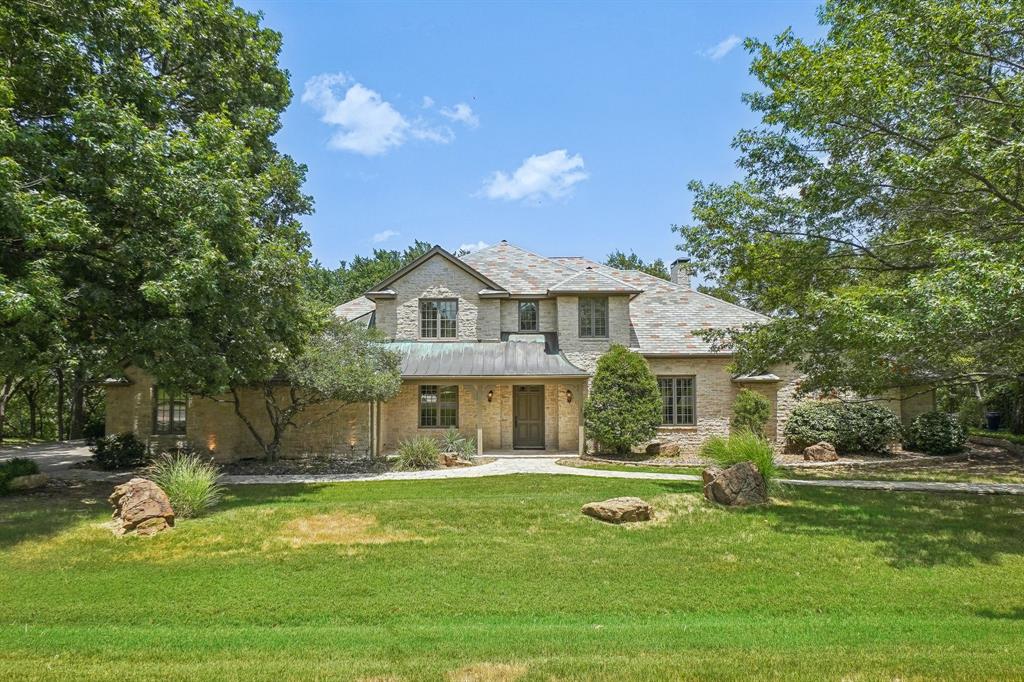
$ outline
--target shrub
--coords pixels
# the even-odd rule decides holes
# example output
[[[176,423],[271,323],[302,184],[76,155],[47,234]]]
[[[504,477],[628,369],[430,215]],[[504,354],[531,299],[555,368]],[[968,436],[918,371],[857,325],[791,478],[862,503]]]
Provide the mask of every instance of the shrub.
[[[462,440],[458,452],[462,458],[471,461],[475,460],[477,452],[477,444],[475,438],[467,438]]]
[[[222,497],[223,487],[219,484],[220,470],[214,463],[197,454],[184,451],[162,453],[147,471],[148,477],[164,490],[168,497],[177,517],[186,518],[195,516],[216,505]]]
[[[33,460],[25,458],[14,458],[0,463],[0,494],[6,493],[8,488],[8,484],[11,479],[22,476],[33,475],[39,473],[39,468],[37,463]]]
[[[749,461],[753,463],[764,478],[766,483],[770,483],[777,478],[779,473],[774,460],[774,450],[771,444],[764,438],[748,430],[743,430],[731,434],[727,437],[719,436],[710,437],[701,447],[700,456],[713,461],[720,466],[728,467],[740,462]]]
[[[450,427],[442,434],[441,441],[442,451],[449,453],[461,453],[464,446],[465,440],[456,427]]]
[[[983,402],[974,397],[970,397],[963,400],[959,407],[958,414],[958,419],[964,429],[979,428],[983,426],[985,422],[985,408]]]
[[[584,408],[585,425],[589,433],[597,442],[618,454],[626,454],[633,446],[654,438],[662,418],[662,400],[657,382],[644,358],[620,345],[615,345],[598,360],[590,394]]]
[[[936,455],[949,454],[961,451],[967,439],[967,435],[962,425],[956,416],[944,412],[932,411],[920,415],[914,419],[907,430],[905,441],[905,446],[910,449]]]
[[[100,468],[106,470],[116,470],[133,468],[141,466],[147,463],[149,459],[149,451],[147,445],[130,432],[127,432],[99,438],[91,448],[94,455],[93,459]]]
[[[824,440],[833,444],[839,453],[860,452],[884,453],[888,451],[889,444],[901,440],[902,428],[897,416],[880,404],[865,402],[844,402],[836,400],[803,401],[793,411],[786,425],[784,433],[788,444],[797,450]]]
[[[731,427],[736,431],[746,430],[756,434],[763,435],[765,426],[770,418],[771,408],[770,401],[764,396],[752,390],[744,388],[739,391],[733,404],[733,416],[731,420]]]
[[[82,434],[87,444],[93,444],[105,435],[105,419],[101,416],[94,415],[83,425]]]
[[[438,442],[433,438],[426,436],[418,436],[400,443],[397,454],[397,464],[400,469],[431,469],[437,467],[440,450]]]

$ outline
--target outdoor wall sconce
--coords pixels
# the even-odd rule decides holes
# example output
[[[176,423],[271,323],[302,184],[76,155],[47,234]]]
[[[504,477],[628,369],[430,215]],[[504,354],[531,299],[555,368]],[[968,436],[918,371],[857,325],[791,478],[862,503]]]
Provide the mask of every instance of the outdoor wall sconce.
[[[488,403],[492,402],[494,393],[493,390],[489,390],[487,394],[487,399]]]
[[[571,390],[567,390],[566,393],[566,397],[567,403],[572,403],[573,399],[573,394]]]

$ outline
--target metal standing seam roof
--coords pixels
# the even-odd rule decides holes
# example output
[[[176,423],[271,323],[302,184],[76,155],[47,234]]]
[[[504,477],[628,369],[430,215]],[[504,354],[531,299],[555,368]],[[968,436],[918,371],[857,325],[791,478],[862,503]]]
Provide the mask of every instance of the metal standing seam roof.
[[[587,377],[588,373],[572,364],[560,353],[546,353],[544,336],[539,335],[533,339],[496,342],[393,342],[387,345],[402,353],[401,372],[403,378],[521,376],[538,377]]]

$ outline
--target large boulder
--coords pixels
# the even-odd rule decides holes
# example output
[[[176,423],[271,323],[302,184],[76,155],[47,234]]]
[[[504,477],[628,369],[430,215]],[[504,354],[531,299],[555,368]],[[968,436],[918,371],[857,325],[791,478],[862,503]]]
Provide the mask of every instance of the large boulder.
[[[726,469],[715,467],[709,467],[702,472],[705,497],[710,501],[729,506],[744,506],[768,503],[767,487],[764,478],[754,464],[746,460],[733,465]]]
[[[836,449],[830,442],[822,441],[818,443],[807,447],[803,451],[803,457],[805,461],[824,462],[833,462],[839,459]]]
[[[597,519],[611,523],[624,523],[646,521],[652,518],[653,509],[650,504],[640,498],[632,497],[618,497],[599,502],[594,502],[583,505],[581,509],[582,513]]]
[[[116,487],[108,500],[113,506],[114,531],[117,536],[133,532],[139,535],[152,535],[174,526],[175,515],[169,499],[163,490],[152,481],[144,478],[134,478],[125,483]]]

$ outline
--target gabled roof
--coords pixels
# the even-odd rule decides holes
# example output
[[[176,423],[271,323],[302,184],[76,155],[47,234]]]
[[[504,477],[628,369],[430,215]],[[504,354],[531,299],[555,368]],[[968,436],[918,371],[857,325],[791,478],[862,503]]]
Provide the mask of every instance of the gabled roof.
[[[718,355],[729,354],[715,349],[698,334],[701,330],[739,327],[766,322],[768,317],[677,284],[634,270],[619,270],[585,258],[572,256],[547,258],[503,241],[498,244],[469,254],[460,259],[437,247],[376,286],[381,298],[388,295],[387,286],[433,255],[440,255],[484,283],[479,295],[486,297],[542,297],[559,294],[605,293],[630,295],[630,345],[640,353],[653,356]],[[348,321],[362,318],[374,310],[374,301],[362,296],[339,307],[334,312]],[[737,377],[736,382],[770,381],[766,374],[755,377]]]
[[[494,293],[506,292],[505,288],[477,270],[465,261],[458,258],[441,247],[436,245],[431,249],[396,272],[372,288],[368,295],[379,294],[393,297],[394,292],[389,288],[391,284],[397,281],[423,263],[435,256],[439,256],[447,260],[452,264],[478,280],[485,285],[485,289],[489,289]]]
[[[619,270],[595,263],[592,268],[645,290],[630,301],[630,315],[634,348],[646,355],[686,355],[725,354],[713,349],[710,343],[699,336],[698,332],[705,329],[741,327],[745,325],[764,323],[771,318],[691,289],[636,270]]]
[[[368,314],[374,311],[376,307],[374,301],[362,296],[335,307],[334,312],[335,316],[346,321],[351,321]]]
[[[503,240],[497,244],[472,252],[462,257],[465,262],[496,280],[502,287],[513,295],[532,296],[545,296],[550,286],[576,274],[577,270],[514,245]]]
[[[636,294],[641,293],[641,289],[626,283],[607,274],[604,274],[589,266],[582,270],[549,288],[548,293],[553,294],[602,293],[617,293]]]

